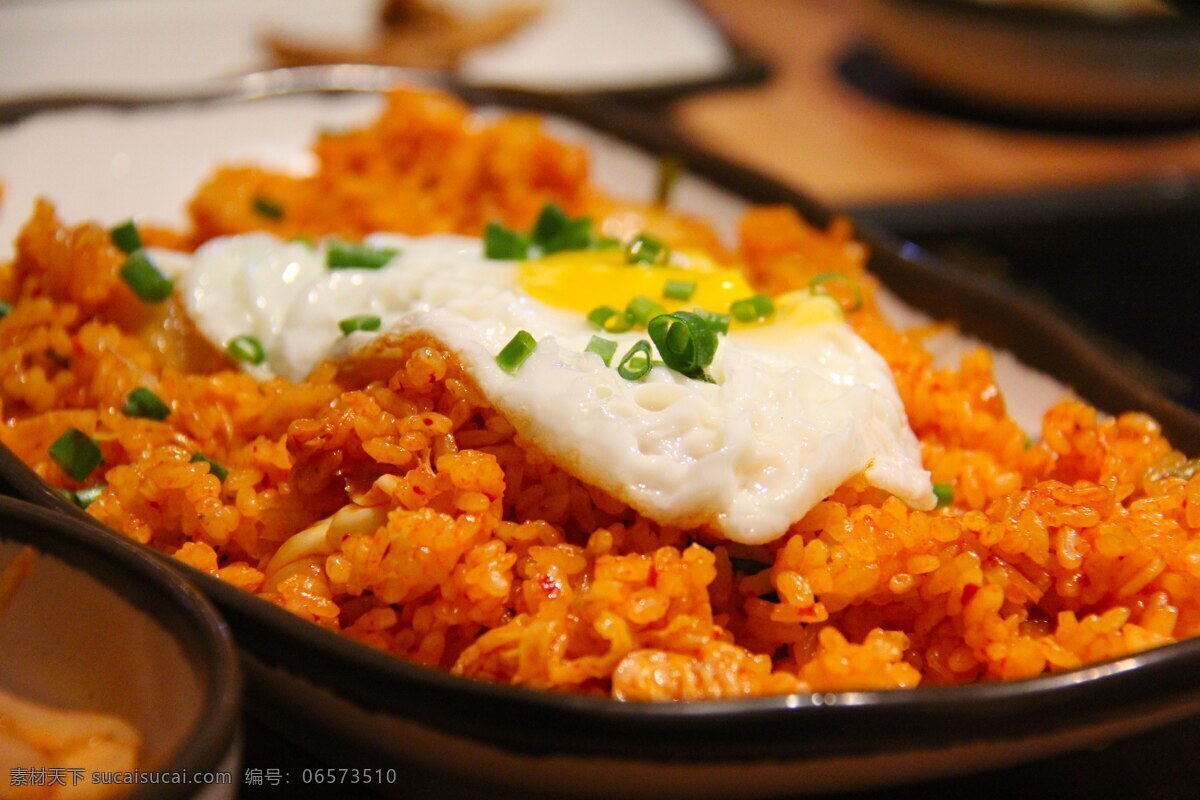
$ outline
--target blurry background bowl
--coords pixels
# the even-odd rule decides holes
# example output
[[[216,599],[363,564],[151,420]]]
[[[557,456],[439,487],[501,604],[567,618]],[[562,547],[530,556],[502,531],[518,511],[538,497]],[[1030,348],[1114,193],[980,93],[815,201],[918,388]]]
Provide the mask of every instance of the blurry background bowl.
[[[67,517],[6,497],[0,497],[0,571],[28,545],[37,551],[31,571],[0,618],[0,687],[20,698],[62,710],[88,710],[119,716],[137,729],[143,738],[139,769],[160,773],[222,772],[230,775],[233,782],[219,785],[144,785],[129,798],[232,798],[240,781],[238,727],[241,682],[235,652],[227,626],[203,597],[147,551]]]
[[[986,4],[969,0],[858,0],[857,7],[864,30],[892,62],[933,91],[965,104],[995,112],[1062,122],[1137,125],[1200,121],[1200,19],[1187,13],[1173,16],[1083,13],[1000,2]]]

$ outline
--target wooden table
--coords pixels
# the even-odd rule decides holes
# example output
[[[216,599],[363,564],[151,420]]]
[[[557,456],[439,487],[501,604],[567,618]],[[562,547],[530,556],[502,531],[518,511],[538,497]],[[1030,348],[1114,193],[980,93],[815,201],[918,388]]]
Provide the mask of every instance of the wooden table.
[[[854,18],[852,0],[701,0],[735,39],[773,64],[774,76],[764,85],[698,94],[676,104],[670,113],[680,132],[713,150],[804,189],[832,206],[851,208],[996,193],[1020,193],[1049,188],[1167,177],[1183,173],[1200,174],[1200,133],[1195,130],[1120,135],[1030,128],[984,121],[969,114],[931,113],[926,109],[907,107],[861,90],[838,72],[860,60],[862,40]]]

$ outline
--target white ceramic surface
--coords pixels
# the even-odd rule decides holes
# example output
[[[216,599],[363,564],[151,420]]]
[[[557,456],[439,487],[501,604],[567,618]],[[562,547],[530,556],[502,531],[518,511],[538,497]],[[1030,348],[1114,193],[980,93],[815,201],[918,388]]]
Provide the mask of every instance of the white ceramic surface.
[[[66,92],[152,92],[185,91],[207,80],[254,71],[268,65],[260,38],[270,30],[306,41],[352,47],[367,40],[373,31],[377,0],[10,0],[0,3],[0,99]],[[462,64],[462,77],[470,84],[553,91],[583,91],[637,88],[718,78],[731,68],[734,56],[720,31],[687,0],[545,0],[543,14],[512,38],[474,52]],[[512,0],[443,0],[446,6],[467,13],[482,13]]]

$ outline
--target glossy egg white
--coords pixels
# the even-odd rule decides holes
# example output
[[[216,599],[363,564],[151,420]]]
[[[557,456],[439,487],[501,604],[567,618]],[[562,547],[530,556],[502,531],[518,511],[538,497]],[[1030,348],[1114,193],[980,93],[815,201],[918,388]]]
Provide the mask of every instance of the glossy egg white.
[[[622,500],[657,522],[685,527],[705,527],[733,541],[757,545],[777,538],[846,480],[858,474],[916,508],[930,509],[936,501],[887,363],[835,315],[799,322],[787,319],[735,329],[720,337],[708,384],[658,365],[639,381],[624,380],[613,365],[646,331],[603,335],[618,342],[612,367],[585,347],[596,331],[579,311],[549,306],[523,290],[519,263],[485,259],[479,240],[455,236],[409,237],[378,233],[366,243],[398,251],[382,269],[328,269],[325,243],[314,248],[260,233],[210,240],[184,265],[171,256],[184,302],[199,330],[219,348],[238,335],[255,335],[265,346],[268,358],[255,374],[301,380],[324,358],[343,358],[381,332],[420,333],[434,337],[455,354],[491,403],[512,422],[518,432],[568,472]],[[498,367],[495,357],[520,329],[534,335],[538,347],[513,375]],[[381,317],[380,332],[343,335],[338,321],[366,313]]]

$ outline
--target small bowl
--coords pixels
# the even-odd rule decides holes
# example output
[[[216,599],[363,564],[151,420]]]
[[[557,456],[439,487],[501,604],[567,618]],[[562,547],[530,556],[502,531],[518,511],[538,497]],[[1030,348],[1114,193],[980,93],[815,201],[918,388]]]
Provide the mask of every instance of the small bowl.
[[[858,0],[856,7],[864,31],[892,62],[930,89],[953,100],[986,111],[1053,122],[1116,125],[1179,124],[1200,120],[1200,24],[1194,16],[1147,16],[1082,14],[1023,6],[952,0]]]
[[[162,776],[215,772],[218,782],[209,785],[165,782],[142,784],[125,798],[233,798],[239,779],[241,674],[229,629],[204,597],[147,551],[64,516],[17,500],[0,496],[0,572],[28,546],[35,550],[31,569],[0,616],[0,688],[22,699],[61,710],[87,710],[118,716],[135,727],[143,739],[137,769]],[[10,780],[9,769],[47,765],[3,765],[5,784]],[[68,786],[77,779],[86,784],[91,776],[66,776]]]

